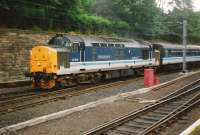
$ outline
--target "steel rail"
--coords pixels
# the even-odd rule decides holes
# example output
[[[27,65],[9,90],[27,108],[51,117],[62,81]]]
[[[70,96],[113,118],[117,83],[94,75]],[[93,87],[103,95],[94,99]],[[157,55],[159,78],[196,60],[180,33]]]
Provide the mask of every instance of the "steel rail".
[[[98,127],[91,130],[82,134],[87,135],[98,135],[107,133],[108,131],[112,131],[112,129],[115,129],[123,124],[133,120],[148,113],[148,112],[152,112],[156,110],[156,108],[158,109],[167,104],[168,103],[176,101],[180,98],[187,97],[188,97],[188,95],[193,93],[193,94],[197,92],[198,93],[199,93],[200,87],[200,85],[188,90],[178,94],[178,95],[173,96],[168,99],[161,100],[153,105],[149,106],[146,107],[137,111],[124,116],[120,118],[114,120],[105,124],[101,125]],[[132,132],[134,131],[130,131],[128,132]],[[140,133],[139,131],[138,134]],[[122,132],[121,134],[123,134]],[[167,116],[166,117],[167,119]],[[155,122],[154,123],[155,125]]]
[[[144,108],[154,105],[156,103],[158,103],[163,100],[168,99],[171,97],[175,96],[186,90],[191,88],[197,85],[199,85],[200,81],[200,79],[199,79],[197,80],[196,80],[182,87],[171,93],[170,94],[163,97],[162,97],[154,102],[152,103],[150,103],[146,105],[141,108],[138,109],[137,111],[138,111]],[[173,84],[169,84],[169,86],[171,85]],[[157,88],[156,89],[157,91]]]
[[[157,129],[165,124],[170,120],[173,119],[182,113],[193,107],[193,106],[198,104],[199,102],[200,104],[200,91],[199,94],[194,97],[190,100],[178,108],[173,112],[169,114],[169,115],[162,119],[158,122],[153,125],[139,134],[140,135],[146,135],[150,133],[150,132],[154,132]]]
[[[170,94],[163,97],[159,99],[158,100],[158,101],[167,99],[176,95],[180,94],[180,93],[185,91],[186,90],[196,86],[197,85],[199,85],[200,81],[200,79],[199,79],[197,80],[196,80],[184,86],[179,89],[178,89]]]

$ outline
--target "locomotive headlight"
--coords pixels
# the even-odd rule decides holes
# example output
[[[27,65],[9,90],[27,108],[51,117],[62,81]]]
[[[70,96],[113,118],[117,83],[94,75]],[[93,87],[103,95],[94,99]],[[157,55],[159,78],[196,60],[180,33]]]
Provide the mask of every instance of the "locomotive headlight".
[[[39,62],[37,62],[37,66],[41,66],[41,63]]]

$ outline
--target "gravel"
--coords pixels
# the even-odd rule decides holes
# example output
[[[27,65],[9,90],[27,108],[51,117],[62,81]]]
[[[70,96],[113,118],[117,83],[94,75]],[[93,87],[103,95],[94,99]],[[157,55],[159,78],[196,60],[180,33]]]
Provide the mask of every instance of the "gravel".
[[[1,88],[0,90],[0,94],[7,94],[7,95],[15,93],[27,92],[32,90],[31,86],[25,86],[23,87],[9,88]]]

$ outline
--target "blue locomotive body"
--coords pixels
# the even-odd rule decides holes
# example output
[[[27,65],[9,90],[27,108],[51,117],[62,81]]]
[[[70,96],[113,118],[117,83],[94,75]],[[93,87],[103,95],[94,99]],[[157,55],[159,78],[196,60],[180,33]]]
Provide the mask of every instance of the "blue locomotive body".
[[[70,50],[69,56],[70,66],[69,68],[62,68],[58,71],[58,75],[63,75],[75,73],[95,72],[102,71],[106,71],[118,69],[122,69],[139,68],[146,66],[156,66],[155,59],[153,56],[153,52],[152,45],[147,42],[141,42],[133,40],[127,39],[117,39],[109,38],[93,37],[79,36],[63,35],[52,38],[49,42],[50,46],[59,48],[64,47]],[[60,61],[62,67],[62,60],[61,62]]]
[[[143,49],[141,48],[133,48],[135,47],[130,48],[122,47],[124,48],[108,47],[102,47],[86,46],[84,52],[84,57],[83,61],[87,62],[92,61],[102,61],[125,60],[130,60],[134,58],[137,58],[142,59],[143,57]],[[79,51],[71,53],[70,54],[70,62],[81,62],[81,55]]]

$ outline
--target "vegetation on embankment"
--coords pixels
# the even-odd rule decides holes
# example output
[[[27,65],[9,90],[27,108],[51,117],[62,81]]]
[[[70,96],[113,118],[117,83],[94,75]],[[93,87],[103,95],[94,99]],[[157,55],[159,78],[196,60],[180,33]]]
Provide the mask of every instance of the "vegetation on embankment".
[[[47,31],[72,32],[85,34],[110,35],[135,38],[137,37],[150,40],[164,40],[176,42],[181,42],[182,34],[182,26],[181,22],[185,19],[188,20],[188,40],[192,43],[200,43],[200,12],[193,12],[192,7],[192,0],[171,0],[171,4],[175,6],[174,10],[166,13],[162,5],[162,1],[158,0],[0,0],[0,26],[4,27],[25,29],[29,29],[37,31],[41,31],[43,30]]]
[[[199,126],[195,128],[189,135],[199,135],[200,133],[200,126]]]

